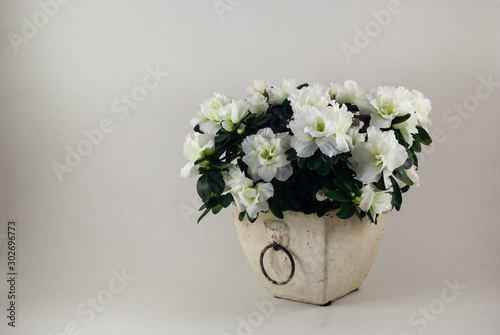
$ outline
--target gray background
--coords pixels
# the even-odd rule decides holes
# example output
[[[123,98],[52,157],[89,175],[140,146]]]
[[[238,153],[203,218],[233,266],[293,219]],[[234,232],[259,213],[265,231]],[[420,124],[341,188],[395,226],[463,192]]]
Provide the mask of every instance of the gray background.
[[[1,148],[0,257],[0,334],[333,334],[499,334],[500,284],[498,204],[499,192],[498,120],[500,83],[487,90],[479,78],[500,82],[500,1],[403,1],[381,26],[371,13],[388,9],[390,1],[117,1],[67,1],[45,22],[39,1],[6,0],[0,3],[0,144]],[[229,210],[207,218],[198,226],[195,181],[178,177],[184,163],[182,144],[198,104],[217,91],[240,99],[254,79],[262,79],[278,85],[283,78],[327,84],[353,78],[366,90],[384,84],[419,89],[432,101],[432,133],[436,143],[421,156],[421,185],[405,195],[402,211],[390,213],[377,258],[363,288],[325,308],[270,298],[254,276],[241,250]],[[17,328],[6,327],[7,221],[17,221]],[[53,162],[65,163],[68,147],[75,149],[85,138],[82,132],[97,128],[107,118],[115,127],[59,182],[52,166]],[[169,73],[128,115],[112,112],[111,103],[141,85],[149,66]],[[91,319],[76,310],[90,298],[102,297],[108,304]],[[119,293],[106,294],[114,271],[125,271],[131,278]],[[11,42],[14,34],[24,39],[22,29],[34,16],[40,27],[15,48]],[[448,282],[457,281],[462,287],[444,303],[441,295]],[[271,302],[274,307],[264,316],[253,302]],[[347,57],[340,48],[348,44],[359,50]],[[357,31],[367,29],[371,35],[361,44]]]

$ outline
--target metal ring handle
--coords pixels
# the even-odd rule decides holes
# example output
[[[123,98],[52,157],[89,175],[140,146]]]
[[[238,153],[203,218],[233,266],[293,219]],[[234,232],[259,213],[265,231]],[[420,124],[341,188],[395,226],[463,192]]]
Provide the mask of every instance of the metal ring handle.
[[[290,282],[294,275],[295,271],[295,263],[293,258],[290,252],[284,247],[275,242],[273,242],[264,248],[261,253],[260,258],[260,264],[261,270],[266,279],[267,279],[272,283],[276,285],[284,285]],[[263,260],[264,256],[268,249],[269,249],[272,248],[276,251],[281,250],[287,255],[290,260],[291,264],[291,272],[287,280],[280,282],[278,282],[272,279],[267,273],[264,267]]]

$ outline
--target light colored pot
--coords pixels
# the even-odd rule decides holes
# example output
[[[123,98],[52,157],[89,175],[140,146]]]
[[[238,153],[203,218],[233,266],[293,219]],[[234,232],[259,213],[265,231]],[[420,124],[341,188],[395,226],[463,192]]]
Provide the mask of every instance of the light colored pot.
[[[368,218],[361,221],[355,216],[347,220],[338,219],[333,211],[319,218],[314,214],[307,215],[299,212],[286,211],[283,219],[276,218],[271,212],[259,214],[258,220],[251,224],[246,217],[243,221],[239,221],[237,208],[233,205],[233,215],[242,247],[256,275],[270,294],[277,297],[319,305],[325,305],[348,294],[361,286],[370,269],[379,246],[385,222],[386,215],[379,216],[377,225],[370,225]],[[265,276],[263,269],[270,279],[278,283],[273,283]],[[291,276],[293,262],[295,270]],[[263,270],[261,267],[261,254],[263,254],[262,261]],[[290,278],[289,282],[285,283]]]

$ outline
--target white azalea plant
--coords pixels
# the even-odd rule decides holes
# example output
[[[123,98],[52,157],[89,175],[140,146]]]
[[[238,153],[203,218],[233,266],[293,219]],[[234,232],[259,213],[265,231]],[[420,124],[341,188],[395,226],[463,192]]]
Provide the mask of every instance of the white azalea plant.
[[[259,79],[249,88],[247,98],[236,100],[217,93],[200,105],[201,111],[191,122],[195,133],[186,137],[183,154],[189,161],[180,172],[183,177],[198,176],[197,191],[203,202],[201,219],[210,211],[216,214],[234,201],[240,213],[240,221],[246,216],[253,223],[260,213],[270,211],[278,218],[283,218],[283,211],[292,210],[321,216],[334,209],[339,218],[346,219],[355,215],[361,219],[366,216],[376,225],[378,215],[401,207],[403,193],[419,182],[417,153],[421,151],[421,145],[430,145],[432,141],[427,131],[431,122],[428,117],[432,104],[420,92],[400,87],[380,87],[366,93],[352,80],[327,86],[316,84],[297,86],[294,80],[284,80],[281,87],[271,86]]]

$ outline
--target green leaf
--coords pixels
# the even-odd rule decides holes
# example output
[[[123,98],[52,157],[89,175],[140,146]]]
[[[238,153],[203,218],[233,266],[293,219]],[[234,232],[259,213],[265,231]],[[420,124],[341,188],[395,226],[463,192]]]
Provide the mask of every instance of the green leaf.
[[[223,179],[223,177],[220,171],[216,171],[212,170],[206,174],[207,176],[207,181],[210,189],[213,193],[217,195],[221,195],[223,192],[225,187],[225,183]]]
[[[393,119],[392,124],[393,125],[400,123],[401,123],[407,120],[411,117],[411,113],[409,113],[402,116],[397,116]]]
[[[280,209],[270,202],[269,203],[269,208],[273,215],[280,219],[282,219],[284,218],[283,213]]]
[[[208,181],[208,177],[207,174],[204,174],[198,179],[197,184],[197,192],[200,197],[204,203],[208,202],[211,196],[211,192]]]
[[[338,187],[346,193],[356,193],[356,188],[354,187],[352,179],[350,178],[348,174],[343,171],[339,169],[335,169],[334,172],[335,179],[334,177],[333,181],[336,185]]]
[[[336,216],[342,219],[348,219],[354,215],[356,211],[356,208],[354,203],[347,203],[347,202],[342,204]]]
[[[418,153],[419,152],[421,152],[421,145],[418,137],[416,136],[414,136],[414,140],[413,144],[411,148],[412,150]]]
[[[219,196],[219,204],[223,206],[221,207],[227,208],[231,203],[233,199],[232,195],[229,193],[227,193],[227,194]]]
[[[295,149],[292,148],[285,151],[286,156],[287,154],[287,159],[288,161],[292,161],[296,159],[297,159],[297,153]]]
[[[226,130],[221,130],[217,135],[215,139],[215,144],[217,145],[231,138],[231,133],[224,131]]]
[[[218,205],[219,203],[218,198],[216,197],[212,197],[208,200],[209,201],[205,203],[207,209],[208,208],[212,208]]]
[[[372,216],[370,212],[367,212],[367,215],[370,221],[376,225],[377,223],[377,216],[374,217],[376,218],[372,217]]]
[[[418,159],[415,153],[412,149],[408,149],[408,151],[407,151],[410,158],[411,156],[413,163],[418,170]]]
[[[285,117],[289,115],[291,116],[293,113],[292,106],[291,108],[290,101],[287,99],[285,99],[282,104],[281,106],[282,112],[283,113]]]
[[[345,103],[346,107],[347,107],[348,111],[355,112],[359,111],[359,109],[356,105],[349,103]]]
[[[283,219],[283,207],[284,203],[282,197],[281,191],[279,187],[275,187],[275,191],[274,196],[269,199],[268,202],[270,211],[277,217],[281,219]],[[275,184],[277,183],[272,183]]]
[[[327,162],[333,165],[337,163],[339,161],[339,157],[338,155],[330,157],[324,154],[320,151],[320,156],[324,162]]]
[[[391,176],[390,178],[392,183],[393,190],[392,195],[392,203],[397,211],[399,211],[402,203],[402,196],[400,188],[395,178]]]
[[[432,140],[430,136],[427,131],[423,128],[419,126],[416,126],[416,127],[418,131],[418,136],[423,144],[428,146],[429,145],[432,143]]]
[[[231,163],[227,163],[221,160],[217,160],[213,162],[210,162],[211,166],[215,167],[221,170],[223,170],[233,165]],[[225,158],[224,159],[225,161]]]
[[[206,160],[205,156],[204,158],[201,158],[195,161],[194,164],[195,165],[200,165],[198,164]]]
[[[327,207],[324,201],[319,207],[317,211],[317,216],[320,217],[324,216],[328,210],[328,205]]]
[[[372,184],[378,189],[381,190],[387,190],[386,186],[385,185],[384,178],[382,175],[379,180],[376,182]]]
[[[356,114],[355,113],[354,118],[359,120],[363,122],[363,125],[362,130],[366,130],[368,127],[371,119],[370,115],[360,114]]]
[[[322,160],[320,156],[317,151],[315,154],[307,159],[307,165],[310,170],[314,170],[318,169],[321,165],[322,164]]]
[[[238,218],[240,222],[243,221],[244,217],[245,217],[246,211],[242,211],[244,212],[240,212],[238,216]]]
[[[259,214],[258,212],[255,218],[251,218],[248,214],[247,212],[247,217],[249,221],[249,222],[254,223],[257,219]]]
[[[205,209],[205,210],[198,219],[197,222],[198,223],[209,213],[211,209],[209,208]]]
[[[257,117],[257,115],[253,113],[250,113],[245,119],[245,120],[247,123],[247,124],[251,122],[251,121]]]
[[[343,182],[335,179],[332,179],[332,181],[336,187],[337,187],[343,192],[346,194],[349,194],[351,191]]]
[[[339,169],[336,169],[334,174],[337,179],[347,184],[351,184],[351,181],[349,175],[343,171]]]
[[[258,127],[260,127],[266,123],[271,119],[272,115],[270,114],[264,114],[260,116],[255,118],[254,121],[254,125]]]
[[[400,168],[395,169],[393,173],[394,173],[394,176],[408,185],[412,185],[414,184],[412,180],[410,179],[405,170],[403,167],[398,167]]]
[[[335,190],[331,190],[327,192],[324,195],[331,199],[338,202],[348,202],[352,201],[352,197],[349,195],[343,192]]]
[[[361,212],[356,209],[355,211],[355,215],[357,216],[360,221],[362,221],[362,220],[366,214],[365,212],[361,211]]]
[[[404,168],[402,169],[409,169],[411,168],[413,164],[413,160],[411,156],[409,154],[409,156],[405,162],[402,167]]]
[[[404,138],[400,130],[401,129],[393,129],[395,136],[399,144],[405,147],[406,148],[408,148],[408,144]]]
[[[319,168],[317,170],[318,174],[322,176],[326,176],[330,171],[331,169],[331,165],[329,164],[331,163],[323,162]]]
[[[216,205],[216,206],[212,208],[212,213],[215,214],[219,213],[220,211],[220,209],[221,211],[223,207],[220,204]]]

